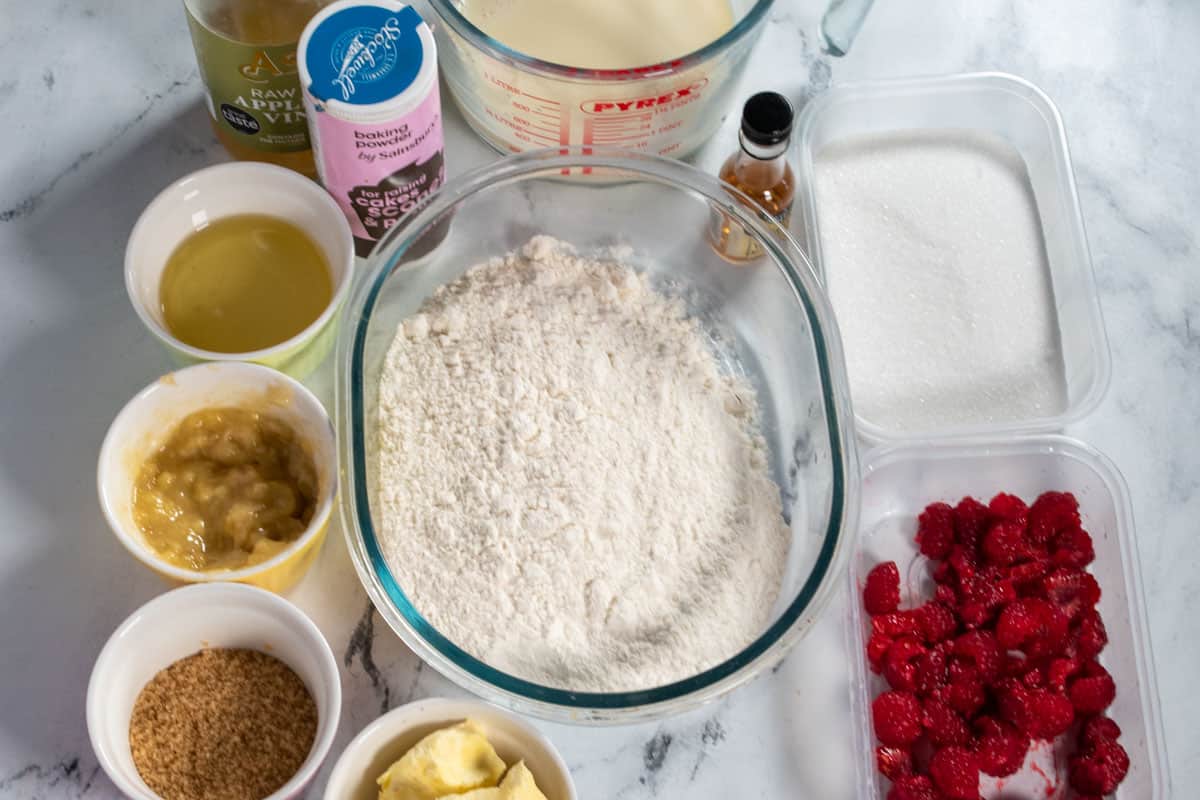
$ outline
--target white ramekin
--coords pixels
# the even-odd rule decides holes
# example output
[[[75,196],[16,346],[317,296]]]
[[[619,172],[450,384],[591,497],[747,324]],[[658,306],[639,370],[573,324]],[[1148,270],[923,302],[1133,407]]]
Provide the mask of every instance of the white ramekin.
[[[230,582],[191,585],[161,595],[139,608],[116,629],[102,650],[93,669],[87,690],[86,713],[89,736],[100,765],[122,794],[135,800],[158,800],[158,796],[141,779],[134,764],[129,743],[129,725],[135,700],[146,683],[167,666],[206,647],[256,649],[277,657],[293,669],[310,690],[319,712],[317,731],[311,751],[297,773],[268,800],[299,797],[318,770],[331,745],[338,725],[341,705],[341,686],[336,660],[323,635],[306,615],[278,595],[253,587]]]
[[[300,378],[310,373],[324,358],[336,337],[336,322],[352,281],[354,266],[354,246],[349,224],[334,199],[312,180],[290,170],[269,164],[250,162],[233,162],[201,169],[170,184],[145,209],[130,234],[125,255],[125,283],[132,305],[143,323],[162,342],[177,363],[183,365],[209,361],[248,361],[274,367]],[[272,215],[290,222],[305,231],[323,251],[332,273],[333,293],[330,303],[316,320],[292,338],[269,348],[233,354],[205,350],[184,343],[167,331],[159,296],[161,276],[171,252],[188,236],[217,218],[250,213]]]
[[[375,779],[428,733],[469,718],[479,722],[497,753],[509,766],[523,759],[547,800],[578,800],[568,767],[549,740],[528,723],[515,715],[480,701],[431,698],[398,707],[378,718],[357,735],[339,757],[329,777],[324,796],[325,800],[377,800],[379,790]]]
[[[114,419],[102,444],[97,471],[99,498],[105,516],[116,537],[138,560],[170,581],[188,583],[228,580],[249,583],[281,593],[291,587],[310,568],[324,541],[337,491],[336,443],[330,419],[321,401],[299,382],[275,370],[263,366],[234,362],[215,362],[193,366],[163,376],[134,396]],[[292,427],[300,438],[310,446],[318,479],[317,505],[307,529],[281,552],[265,562],[236,570],[195,571],[167,563],[147,544],[133,517],[133,485],[143,464],[186,416],[201,409],[224,406],[246,406],[270,411]]]

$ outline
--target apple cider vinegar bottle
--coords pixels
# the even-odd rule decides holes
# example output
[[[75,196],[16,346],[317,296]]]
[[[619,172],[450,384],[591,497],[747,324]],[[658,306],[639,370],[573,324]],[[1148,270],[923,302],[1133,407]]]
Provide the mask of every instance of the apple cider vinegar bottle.
[[[216,136],[235,159],[272,162],[311,176],[316,176],[295,55],[298,41],[306,24],[329,0],[184,0],[190,31],[206,93],[206,102]]]

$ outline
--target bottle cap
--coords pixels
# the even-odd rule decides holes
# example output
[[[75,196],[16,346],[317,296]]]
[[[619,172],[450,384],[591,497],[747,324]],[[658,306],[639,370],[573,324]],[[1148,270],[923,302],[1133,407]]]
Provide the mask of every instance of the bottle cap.
[[[307,24],[298,46],[298,68],[303,88],[318,112],[328,112],[347,121],[364,122],[380,121],[405,113],[421,101],[436,82],[436,48],[430,29],[414,8],[392,0],[341,0],[326,7]]]
[[[743,140],[762,147],[770,147],[787,142],[791,134],[794,118],[793,106],[784,96],[776,92],[760,92],[749,98],[744,106],[741,124],[741,132]]]

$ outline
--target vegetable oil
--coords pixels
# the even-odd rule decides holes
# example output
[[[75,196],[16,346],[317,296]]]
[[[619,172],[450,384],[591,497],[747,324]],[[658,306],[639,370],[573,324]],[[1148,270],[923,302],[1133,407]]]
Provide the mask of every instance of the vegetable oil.
[[[212,352],[235,354],[256,351],[283,343],[311,325],[331,302],[333,287],[330,267],[321,248],[301,229],[283,219],[261,214],[242,214],[217,219],[185,238],[169,256],[159,285],[160,304],[167,330],[185,344]]]

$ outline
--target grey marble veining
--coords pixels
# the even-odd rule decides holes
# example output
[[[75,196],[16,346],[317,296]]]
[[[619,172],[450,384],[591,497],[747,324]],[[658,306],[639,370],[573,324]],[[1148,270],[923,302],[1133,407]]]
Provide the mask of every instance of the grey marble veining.
[[[129,558],[108,532],[95,501],[94,460],[108,422],[130,395],[170,366],[128,307],[120,273],[125,237],[142,207],[169,180],[224,158],[203,117],[199,83],[180,4],[94,0],[22,5],[0,0],[0,277],[0,765],[0,798],[106,798],[115,796],[88,745],[82,710],[86,681],[99,648],[121,619],[164,587]],[[1037,2],[1033,0],[936,1],[918,4],[879,1],[849,57],[838,61],[816,45],[817,2],[779,0],[750,63],[741,94],[773,87],[801,102],[830,83],[857,79],[995,69],[1019,74],[1042,86],[1059,105],[1067,127],[1113,355],[1112,389],[1097,412],[1069,431],[1111,455],[1127,477],[1133,498],[1171,770],[1181,798],[1200,780],[1199,701],[1191,683],[1200,655],[1200,629],[1190,608],[1200,597],[1200,544],[1194,520],[1200,517],[1200,304],[1196,219],[1200,217],[1200,163],[1192,147],[1200,121],[1200,4],[1183,0]],[[856,798],[840,599],[779,669],[709,707],[661,723],[594,729],[541,725],[567,758],[584,798]],[[342,663],[346,703],[334,753],[382,710],[422,696],[463,694],[408,651],[371,609],[335,530],[311,575],[290,595],[323,629]],[[448,105],[447,154],[452,174],[493,157]],[[734,144],[733,109],[719,133],[696,160],[713,169]],[[328,370],[316,377],[317,391],[330,398]]]

